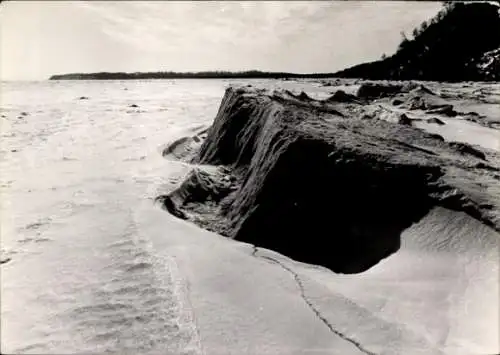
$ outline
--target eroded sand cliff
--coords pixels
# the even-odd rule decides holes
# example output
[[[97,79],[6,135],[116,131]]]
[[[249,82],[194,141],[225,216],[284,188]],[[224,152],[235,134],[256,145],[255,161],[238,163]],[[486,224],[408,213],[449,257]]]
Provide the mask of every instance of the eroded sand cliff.
[[[324,266],[336,272],[352,273],[363,272],[400,248],[402,232],[421,219],[436,206],[464,212],[496,230],[500,230],[499,207],[499,154],[495,151],[462,142],[453,142],[413,126],[423,118],[409,119],[410,112],[417,110],[433,125],[446,124],[435,115],[443,118],[458,115],[451,104],[422,85],[367,85],[360,87],[356,96],[338,91],[327,100],[316,100],[303,93],[298,95],[285,91],[267,91],[247,87],[227,89],[216,118],[199,150],[191,160],[200,166],[193,170],[177,190],[162,198],[167,209],[174,215],[231,238],[274,250],[300,261]],[[395,105],[406,109],[405,114],[385,107]],[[190,142],[201,144],[202,137],[194,136]],[[175,149],[169,147],[165,154],[172,154]]]

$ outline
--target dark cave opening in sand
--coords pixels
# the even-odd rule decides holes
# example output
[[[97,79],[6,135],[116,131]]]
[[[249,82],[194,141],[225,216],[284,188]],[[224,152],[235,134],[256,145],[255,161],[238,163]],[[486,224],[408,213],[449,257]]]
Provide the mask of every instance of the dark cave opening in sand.
[[[329,146],[317,141],[297,141],[290,146],[267,176],[265,186],[256,197],[256,207],[250,215],[241,225],[235,239],[273,250],[303,262],[325,266],[335,272],[349,273],[362,272],[399,249],[401,232],[423,217],[433,205],[427,193],[427,173],[411,167],[401,169],[391,165],[370,167],[369,162],[358,163],[358,157],[340,152],[325,156]]]

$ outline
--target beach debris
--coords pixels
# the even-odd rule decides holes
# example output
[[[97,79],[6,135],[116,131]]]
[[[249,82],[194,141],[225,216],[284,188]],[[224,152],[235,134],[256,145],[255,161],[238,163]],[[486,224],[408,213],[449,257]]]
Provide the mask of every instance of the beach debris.
[[[413,123],[411,119],[404,113],[400,115],[398,119],[398,123],[403,125],[412,126]]]
[[[446,125],[444,124],[446,123],[438,118],[434,117],[427,119],[427,123],[435,124],[440,125]]]

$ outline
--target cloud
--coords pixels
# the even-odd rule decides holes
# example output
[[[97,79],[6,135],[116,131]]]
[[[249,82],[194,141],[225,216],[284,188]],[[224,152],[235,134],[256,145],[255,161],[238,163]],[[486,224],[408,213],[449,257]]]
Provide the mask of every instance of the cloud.
[[[290,39],[305,32],[310,32],[316,22],[324,20],[332,11],[325,13],[325,8],[339,10],[341,4],[301,2],[168,2],[82,2],[78,5],[100,19],[103,31],[121,41],[128,42],[143,49],[154,50],[182,49],[192,47],[219,47],[230,44],[241,47],[265,47],[269,45],[277,45],[281,39]]]
[[[254,1],[178,1],[97,1],[31,2],[7,3],[0,26],[2,39],[0,63],[2,74],[18,75],[45,76],[54,72],[77,71],[213,70],[218,69],[232,70],[251,69],[293,71],[303,72],[332,71],[364,61],[376,59],[384,52],[394,51],[399,43],[401,30],[409,30],[437,12],[441,4],[424,2],[362,1]]]

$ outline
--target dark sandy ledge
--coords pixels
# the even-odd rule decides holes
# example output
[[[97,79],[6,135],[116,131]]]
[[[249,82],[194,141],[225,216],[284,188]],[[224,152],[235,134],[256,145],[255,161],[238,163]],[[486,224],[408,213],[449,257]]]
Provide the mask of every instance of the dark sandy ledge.
[[[404,113],[393,122],[381,119],[373,109],[374,100],[386,99],[391,105],[405,107],[408,111],[419,110],[429,117],[429,124],[445,124],[438,118],[457,116],[452,106],[422,86],[386,86],[368,85],[360,88],[356,96],[339,91],[326,100],[314,100],[304,93],[296,95],[286,91],[269,91],[248,87],[227,89],[212,127],[208,130],[168,147],[164,153],[198,164],[178,188],[168,195],[158,198],[171,214],[228,237],[273,250],[302,262],[321,265],[339,273],[354,273],[366,270],[399,249],[401,233],[422,218],[435,206],[461,211],[500,232],[500,168],[498,152],[460,142],[447,142],[440,136],[415,127]],[[182,145],[187,146],[190,141],[196,146],[195,151],[178,149]]]

